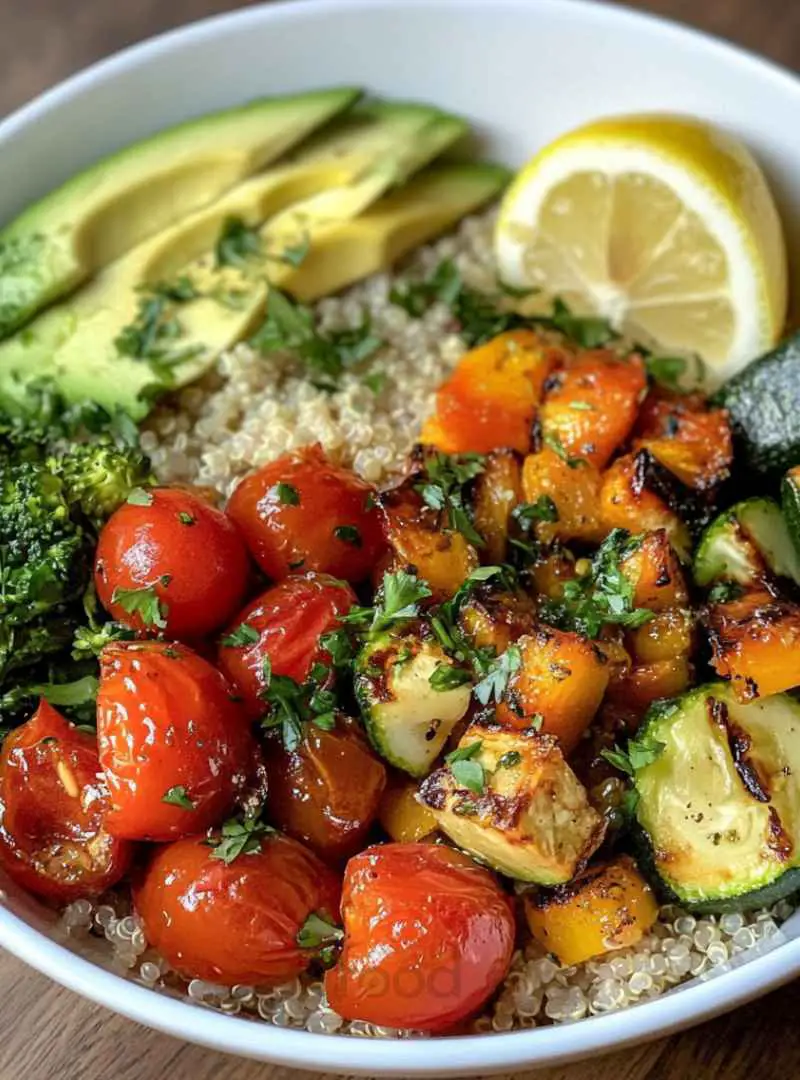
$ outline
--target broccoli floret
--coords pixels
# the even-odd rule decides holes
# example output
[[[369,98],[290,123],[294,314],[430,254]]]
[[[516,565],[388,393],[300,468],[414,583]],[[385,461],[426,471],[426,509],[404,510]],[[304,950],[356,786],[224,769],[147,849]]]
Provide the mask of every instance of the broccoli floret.
[[[151,478],[148,462],[139,451],[118,447],[110,441],[104,440],[75,445],[63,459],[62,477],[69,503],[78,506],[82,514],[97,528],[125,501],[133,488],[149,482]]]

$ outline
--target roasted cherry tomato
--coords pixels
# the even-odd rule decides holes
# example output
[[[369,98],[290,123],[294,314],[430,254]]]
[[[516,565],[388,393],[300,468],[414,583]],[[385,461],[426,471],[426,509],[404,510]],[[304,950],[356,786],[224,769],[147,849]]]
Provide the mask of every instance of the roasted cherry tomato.
[[[34,894],[60,902],[100,894],[117,882],[127,870],[133,846],[110,835],[106,827],[110,803],[108,790],[100,772],[95,736],[79,730],[43,700],[32,718],[7,736],[0,757],[0,862],[13,880]]]
[[[106,646],[101,657],[101,675],[97,703],[97,722],[100,763],[111,793],[111,808],[106,825],[117,836],[145,840],[163,840],[197,833],[220,822],[232,806],[257,766],[257,752],[245,711],[222,675],[210,664],[184,645],[155,642],[117,642]]]
[[[245,545],[233,521],[202,497],[182,488],[157,488],[141,494],[139,501],[126,503],[113,514],[101,532],[95,556],[95,584],[100,601],[115,619],[137,630],[164,630],[169,636],[184,639],[200,638],[224,625],[242,603],[249,579],[249,561]]]
[[[286,455],[246,476],[233,492],[227,510],[240,529],[253,556],[267,575],[277,580],[295,572],[313,570],[326,573],[353,582],[359,582],[368,576],[384,545],[379,519],[374,504],[374,489],[349,470],[337,466],[327,460],[321,445],[317,444]]]
[[[265,592],[242,611],[223,636],[219,656],[220,667],[239,689],[253,715],[263,713],[264,707],[259,695],[265,684],[264,660],[269,657],[271,674],[289,677],[300,683],[306,680],[314,663],[330,661],[330,655],[320,643],[320,637],[336,628],[339,616],[346,613],[356,601],[355,595],[346,584],[327,575],[313,574],[288,578]]]
[[[460,852],[439,845],[392,843],[369,848],[348,862],[341,905],[346,935],[341,959],[325,978],[326,993],[332,1008],[347,1019],[359,1019],[385,1026],[433,1031],[446,1031],[478,1010],[507,974],[514,946],[515,920],[511,903],[491,874]]]
[[[290,835],[305,843],[326,861],[331,862],[346,858],[358,851],[371,825],[376,818],[386,781],[386,768],[370,749],[358,724],[348,717],[337,715],[333,729],[325,731],[312,722],[305,725],[302,741],[294,750],[286,750],[277,731],[266,740],[265,759],[267,778],[267,819]]]
[[[265,987],[281,984],[303,972],[317,954],[317,949],[300,947],[297,937],[310,915],[316,914],[327,922],[337,922],[340,887],[338,878],[311,852],[296,841],[274,834],[254,840],[253,847],[227,863],[202,837],[180,840],[157,850],[141,881],[134,888],[135,907],[143,920],[147,940],[182,975],[229,985],[239,983]]]

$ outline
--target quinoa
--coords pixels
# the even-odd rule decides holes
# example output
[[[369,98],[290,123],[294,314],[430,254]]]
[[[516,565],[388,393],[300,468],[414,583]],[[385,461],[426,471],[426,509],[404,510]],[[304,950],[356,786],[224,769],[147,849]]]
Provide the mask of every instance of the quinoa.
[[[314,309],[323,330],[360,327],[366,315],[382,346],[360,370],[344,374],[339,389],[332,393],[313,387],[298,360],[285,353],[263,357],[245,344],[223,355],[208,376],[159,405],[144,426],[141,441],[161,482],[189,482],[211,486],[228,495],[244,473],[297,447],[319,441],[331,458],[352,468],[371,483],[382,484],[401,470],[425,417],[433,410],[435,392],[466,349],[447,307],[436,303],[418,320],[390,301],[391,288],[432,271],[443,258],[452,258],[468,286],[491,293],[497,285],[490,244],[495,211],[465,220],[456,233],[418,251],[398,275],[379,274],[336,298],[321,300]],[[501,1032],[581,1019],[647,1001],[693,978],[705,978],[785,940],[779,925],[792,913],[793,905],[783,900],[771,909],[753,913],[697,916],[673,906],[662,907],[653,929],[633,948],[619,950],[572,967],[561,967],[533,940],[515,954],[509,974],[490,1007],[471,1025],[474,1032]],[[232,1015],[241,1014],[279,1026],[356,1036],[422,1037],[422,1033],[391,1030],[360,1021],[347,1022],[326,1005],[322,981],[309,975],[268,991],[250,986],[220,986],[197,979],[185,982],[147,944],[141,922],[121,893],[97,903],[81,899],[65,908],[60,927],[77,948],[87,950],[93,938],[105,939],[108,960],[144,985],[187,996],[191,1001]],[[383,377],[377,393],[364,382],[364,372]]]

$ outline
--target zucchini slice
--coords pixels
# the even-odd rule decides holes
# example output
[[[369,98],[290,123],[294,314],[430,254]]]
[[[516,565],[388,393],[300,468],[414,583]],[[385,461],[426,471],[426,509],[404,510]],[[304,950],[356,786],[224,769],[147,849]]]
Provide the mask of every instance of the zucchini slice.
[[[587,792],[565,760],[556,738],[533,731],[511,731],[493,723],[472,723],[461,738],[457,751],[447,758],[447,764],[430,775],[420,787],[420,797],[436,819],[437,825],[453,842],[500,873],[515,879],[545,885],[559,885],[571,880],[602,842],[605,830],[604,820],[588,802]]]
[[[453,686],[438,689],[431,679],[436,671],[456,668],[452,661],[435,641],[424,640],[414,633],[399,635],[382,634],[367,642],[357,657],[355,667],[355,691],[369,738],[375,749],[386,761],[414,777],[423,777],[429,772],[455,726],[465,715],[470,703],[472,687],[471,682]]]
[[[724,683],[703,686],[652,710],[635,742],[639,752],[630,755],[638,801],[635,816],[648,841],[650,864],[668,892],[684,904],[709,910],[749,910],[789,894],[800,886],[800,784],[800,703],[788,695],[780,694],[742,706]]]
[[[800,561],[800,464],[790,469],[783,479],[781,487],[781,498],[784,520],[797,557]]]
[[[737,461],[742,461],[759,474],[774,476],[800,462],[800,333],[796,333],[763,357],[756,360],[721,388],[714,397],[713,403],[725,407],[729,413],[733,430]]]
[[[693,572],[696,583],[703,588],[719,581],[734,582],[747,587],[754,587],[767,576],[774,575],[788,578],[800,585],[800,554],[793,544],[785,517],[777,503],[767,497],[754,497],[741,502],[719,515],[703,532],[694,557]]]

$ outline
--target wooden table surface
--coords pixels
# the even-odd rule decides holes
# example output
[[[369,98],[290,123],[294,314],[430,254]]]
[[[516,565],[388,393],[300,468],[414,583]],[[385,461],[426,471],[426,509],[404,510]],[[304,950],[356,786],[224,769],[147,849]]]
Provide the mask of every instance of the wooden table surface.
[[[221,1080],[304,1080],[300,1073],[243,1061],[187,1045],[145,1029],[60,989],[10,956],[0,953],[0,1080]],[[150,35],[211,13],[248,5],[226,0],[0,0],[0,116],[75,70],[111,52]],[[766,1080],[773,1077],[789,1080],[800,1073],[800,989],[796,983],[736,1012],[678,1036],[584,1064],[536,1072],[537,1080]],[[634,5],[679,19],[739,42],[796,70],[800,69],[800,2],[796,0],[642,0]]]

